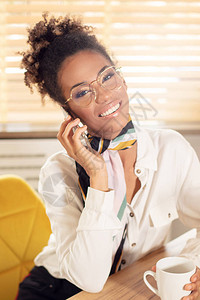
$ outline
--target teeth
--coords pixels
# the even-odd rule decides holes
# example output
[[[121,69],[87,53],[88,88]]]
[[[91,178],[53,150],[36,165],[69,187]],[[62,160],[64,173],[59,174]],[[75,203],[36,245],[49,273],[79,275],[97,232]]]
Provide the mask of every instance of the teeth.
[[[118,104],[109,109],[105,112],[99,115],[102,117],[107,116],[114,112],[119,108],[120,104],[118,102]]]

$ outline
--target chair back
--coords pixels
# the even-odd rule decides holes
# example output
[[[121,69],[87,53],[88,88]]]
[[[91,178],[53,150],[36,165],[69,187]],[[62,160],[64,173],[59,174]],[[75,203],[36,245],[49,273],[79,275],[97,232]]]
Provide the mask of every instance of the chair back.
[[[18,176],[10,175],[3,176],[0,176],[0,300],[14,300],[17,293],[19,284],[28,273],[34,264],[33,261],[36,256],[48,242],[49,237],[51,232],[50,223],[45,211],[45,208],[38,194],[29,186],[27,182]]]

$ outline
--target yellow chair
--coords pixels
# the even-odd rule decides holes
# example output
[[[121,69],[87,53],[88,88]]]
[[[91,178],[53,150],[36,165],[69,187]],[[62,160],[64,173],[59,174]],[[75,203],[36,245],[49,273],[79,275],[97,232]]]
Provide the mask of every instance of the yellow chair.
[[[44,206],[36,192],[20,177],[11,175],[7,175],[3,176],[0,176],[0,300],[14,300],[16,296],[19,284],[28,273],[34,264],[33,261],[35,257],[47,243],[51,232],[49,220],[46,214]]]

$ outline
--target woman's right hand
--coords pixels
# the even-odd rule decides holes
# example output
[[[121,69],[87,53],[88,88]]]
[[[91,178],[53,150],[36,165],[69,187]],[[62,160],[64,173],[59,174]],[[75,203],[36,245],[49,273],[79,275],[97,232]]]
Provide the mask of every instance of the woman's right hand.
[[[66,150],[68,154],[72,158],[83,167],[90,178],[90,186],[97,189],[104,191],[108,191],[108,179],[106,165],[104,160],[102,156],[97,152],[91,148],[91,150],[89,150],[82,144],[80,139],[81,135],[87,128],[86,124],[82,127],[78,127],[74,133],[73,128],[77,126],[81,119],[76,118],[75,120],[72,120],[71,116],[68,116],[61,125],[57,137],[60,142]]]

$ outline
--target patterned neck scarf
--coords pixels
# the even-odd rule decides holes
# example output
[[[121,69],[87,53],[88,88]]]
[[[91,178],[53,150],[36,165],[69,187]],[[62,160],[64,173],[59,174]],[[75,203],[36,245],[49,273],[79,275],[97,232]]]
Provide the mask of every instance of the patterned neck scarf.
[[[136,142],[136,136],[134,126],[130,117],[129,116],[129,120],[125,127],[122,130],[119,135],[112,140],[104,139],[99,137],[91,136],[88,137],[92,148],[101,154],[105,160],[108,174],[108,187],[115,190],[114,209],[118,217],[121,221],[126,205],[126,186],[123,167],[120,157],[118,153],[119,150],[124,150],[133,146]],[[79,176],[79,184],[84,200],[86,199],[87,191],[90,182],[89,177],[83,168],[76,162],[76,170]]]

